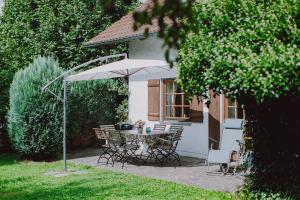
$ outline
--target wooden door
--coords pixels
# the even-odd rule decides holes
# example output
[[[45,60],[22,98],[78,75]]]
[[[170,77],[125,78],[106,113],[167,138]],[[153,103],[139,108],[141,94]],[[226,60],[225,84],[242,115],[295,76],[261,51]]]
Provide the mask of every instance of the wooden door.
[[[212,94],[211,98],[211,102],[209,106],[209,119],[208,123],[209,133],[209,148],[212,147],[213,149],[217,149],[219,145],[214,142],[212,142],[211,137],[213,140],[220,141],[220,96],[217,96],[217,94],[214,98]]]

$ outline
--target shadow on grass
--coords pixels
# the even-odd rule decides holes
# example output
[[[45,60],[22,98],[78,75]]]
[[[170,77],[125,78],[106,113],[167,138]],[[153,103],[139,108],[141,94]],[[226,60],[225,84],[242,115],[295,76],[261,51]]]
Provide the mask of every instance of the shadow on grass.
[[[15,154],[0,154],[0,167],[3,166],[9,165],[13,165],[18,163],[19,157]]]

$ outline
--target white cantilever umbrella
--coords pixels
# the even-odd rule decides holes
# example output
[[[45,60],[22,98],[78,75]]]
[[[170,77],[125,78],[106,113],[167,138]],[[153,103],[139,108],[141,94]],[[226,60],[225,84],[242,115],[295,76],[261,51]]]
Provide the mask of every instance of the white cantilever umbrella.
[[[64,170],[67,171],[66,158],[66,136],[67,128],[66,130],[67,114],[67,81],[93,80],[102,79],[107,79],[121,77],[127,77],[133,75],[138,75],[147,74],[158,73],[171,70],[170,66],[166,61],[158,60],[131,59],[127,59],[127,54],[117,54],[119,55],[114,55],[103,57],[98,58],[87,62],[77,66],[70,70],[62,74],[47,84],[42,88],[42,91],[48,91],[59,99],[63,102],[64,111],[63,124],[63,150]],[[99,61],[103,61],[111,58],[115,58],[118,57],[125,57],[125,59],[96,67],[73,75],[68,75],[76,70],[87,66],[91,64]],[[61,79],[63,77],[64,92],[63,99],[58,95],[52,92],[48,87],[56,81]]]
[[[81,72],[77,74],[68,76],[66,79],[68,81],[92,80],[101,79],[107,79],[121,77],[125,77],[133,75],[137,75],[157,73],[171,70],[169,65],[166,61],[158,60],[133,59],[123,59],[123,60],[103,65]]]

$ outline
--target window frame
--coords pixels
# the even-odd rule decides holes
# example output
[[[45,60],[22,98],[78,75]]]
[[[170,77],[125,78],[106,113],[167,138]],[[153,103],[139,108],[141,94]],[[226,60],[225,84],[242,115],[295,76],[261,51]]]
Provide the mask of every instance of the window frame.
[[[225,101],[224,102],[224,119],[228,118],[229,119],[243,119],[245,115],[243,108],[240,106],[236,99],[234,100],[233,101],[233,104],[229,104],[232,102],[229,98],[224,97]],[[234,117],[229,117],[229,112],[230,114],[229,109],[232,108],[234,109]],[[239,109],[242,109],[242,116],[240,116]]]
[[[186,104],[185,96],[184,92],[177,93],[175,88],[177,88],[176,79],[169,78],[171,79],[164,79],[162,80],[163,84],[163,89],[162,93],[163,97],[163,120],[177,120],[182,121],[180,120],[188,121],[192,118],[190,116],[186,117],[184,117],[186,108],[190,109],[190,103]],[[167,105],[167,97],[168,95],[172,95],[175,100],[173,101],[176,101],[176,95],[180,95],[182,104],[180,106],[179,104],[177,105],[176,103],[172,105]],[[181,107],[181,112],[182,116],[180,117],[173,117],[167,116],[167,111],[166,113],[167,107],[173,107],[173,116],[176,116],[176,112],[175,108]],[[172,82],[173,84],[173,93],[167,92],[167,84],[169,83]]]

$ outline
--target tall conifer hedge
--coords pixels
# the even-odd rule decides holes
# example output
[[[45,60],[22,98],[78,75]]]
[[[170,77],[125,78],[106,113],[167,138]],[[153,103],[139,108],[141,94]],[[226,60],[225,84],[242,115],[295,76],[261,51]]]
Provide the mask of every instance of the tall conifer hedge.
[[[63,69],[60,68],[58,63],[55,59],[38,57],[28,67],[21,70],[16,73],[10,88],[10,109],[8,115],[8,128],[12,146],[23,155],[35,159],[46,159],[52,157],[56,157],[58,151],[61,147],[62,135],[62,128],[61,124],[62,120],[62,114],[63,110],[62,103],[49,93],[42,93],[41,87],[46,84],[49,80],[53,79],[63,73]],[[62,92],[62,83],[56,82],[51,88],[52,91],[58,94]]]

